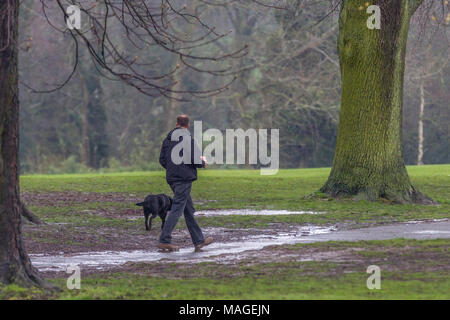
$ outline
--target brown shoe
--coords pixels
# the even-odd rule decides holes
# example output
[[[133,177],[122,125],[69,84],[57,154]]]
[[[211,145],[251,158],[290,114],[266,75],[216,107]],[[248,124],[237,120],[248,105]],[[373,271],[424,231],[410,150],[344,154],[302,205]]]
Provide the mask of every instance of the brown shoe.
[[[206,238],[205,240],[202,244],[195,246],[195,252],[200,252],[203,247],[209,245],[213,242],[213,238],[211,237]]]
[[[171,244],[159,243],[157,247],[162,250],[165,251],[178,251],[179,249],[179,247]]]

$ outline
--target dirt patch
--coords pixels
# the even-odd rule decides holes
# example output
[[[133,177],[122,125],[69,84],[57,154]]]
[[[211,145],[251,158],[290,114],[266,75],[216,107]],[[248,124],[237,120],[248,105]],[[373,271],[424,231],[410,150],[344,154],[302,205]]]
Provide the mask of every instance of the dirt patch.
[[[102,193],[69,191],[65,191],[63,192],[51,192],[47,193],[25,192],[21,193],[21,198],[27,205],[34,206],[71,206],[79,204],[83,204],[93,202],[99,203],[104,202],[130,203],[131,206],[138,202],[143,201],[145,195],[134,194],[130,193]],[[217,200],[194,200],[194,204],[201,205],[213,202],[217,202]]]
[[[113,193],[100,193],[67,191],[69,192],[34,193],[26,192],[21,193],[22,200],[28,205],[37,206],[70,206],[92,202],[118,202],[135,203],[142,200],[144,198],[135,194]]]

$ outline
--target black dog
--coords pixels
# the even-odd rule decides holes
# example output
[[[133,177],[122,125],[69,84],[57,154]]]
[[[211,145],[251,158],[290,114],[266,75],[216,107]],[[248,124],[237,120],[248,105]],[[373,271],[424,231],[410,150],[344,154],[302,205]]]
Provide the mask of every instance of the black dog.
[[[158,215],[162,220],[161,230],[164,226],[167,214],[171,207],[172,203],[172,198],[164,194],[158,194],[156,195],[149,195],[145,198],[143,202],[136,203],[137,206],[143,206],[145,221],[145,226],[147,231],[151,230],[152,223],[152,219]]]

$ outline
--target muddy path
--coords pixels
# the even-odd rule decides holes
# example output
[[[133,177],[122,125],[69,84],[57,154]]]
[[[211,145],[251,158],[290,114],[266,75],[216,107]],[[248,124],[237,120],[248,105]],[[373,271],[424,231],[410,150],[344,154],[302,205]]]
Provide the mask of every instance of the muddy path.
[[[115,202],[134,203],[142,200],[143,196],[141,195],[121,193],[101,193],[89,192],[67,191],[61,192],[22,192],[21,195],[22,200],[28,205],[45,206],[70,206],[92,202]]]
[[[144,230],[143,217],[137,220],[123,222],[118,226],[83,226],[66,223],[51,223],[44,225],[28,225],[24,226],[25,234],[25,244],[28,252],[33,254],[44,253],[52,255],[59,254],[74,254],[83,252],[100,251],[156,250],[160,231],[159,225],[155,225],[150,232]],[[284,234],[288,235],[309,234],[324,229],[336,229],[336,226],[323,227],[309,226],[293,226],[283,223],[272,223],[271,227],[262,229],[254,228],[238,228],[206,227],[202,228],[204,236],[211,236],[219,243],[237,242],[256,237],[266,238],[271,237],[277,237]],[[173,242],[182,248],[193,248],[190,237],[182,219],[179,223],[180,228],[175,229],[173,233]]]
[[[348,230],[332,226],[321,227],[315,226],[301,226],[266,229],[241,229],[209,228],[205,229],[205,234],[213,236],[216,241],[202,252],[194,253],[186,230],[175,230],[173,242],[181,246],[180,251],[171,253],[160,253],[156,247],[157,242],[155,238],[147,240],[139,246],[125,250],[117,248],[110,250],[88,250],[84,252],[71,253],[61,252],[57,254],[41,253],[30,254],[33,264],[42,271],[47,273],[65,271],[68,265],[74,264],[90,270],[103,270],[124,265],[128,263],[151,262],[174,262],[197,263],[207,261],[225,263],[235,263],[241,260],[258,259],[271,260],[269,252],[273,246],[281,246],[290,244],[335,241],[383,240],[399,238],[422,239],[450,238],[450,221],[446,219],[441,221],[427,222],[416,221],[412,222]],[[308,259],[321,259],[313,256]]]

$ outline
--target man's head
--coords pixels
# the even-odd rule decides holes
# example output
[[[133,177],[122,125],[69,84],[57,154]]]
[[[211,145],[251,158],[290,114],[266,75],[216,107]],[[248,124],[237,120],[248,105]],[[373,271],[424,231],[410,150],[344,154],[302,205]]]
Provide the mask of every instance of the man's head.
[[[182,114],[177,117],[177,122],[176,126],[179,127],[188,129],[190,127],[189,120],[189,116],[186,115],[186,114]]]

